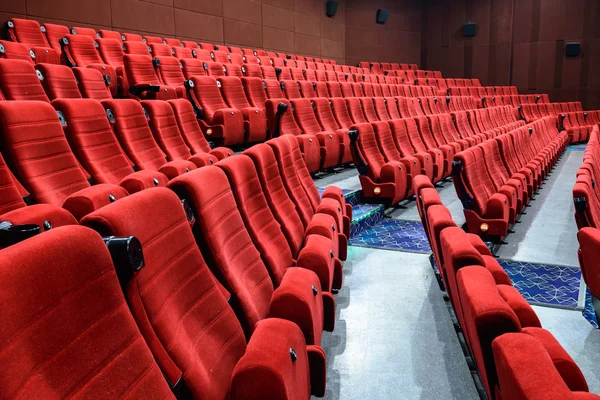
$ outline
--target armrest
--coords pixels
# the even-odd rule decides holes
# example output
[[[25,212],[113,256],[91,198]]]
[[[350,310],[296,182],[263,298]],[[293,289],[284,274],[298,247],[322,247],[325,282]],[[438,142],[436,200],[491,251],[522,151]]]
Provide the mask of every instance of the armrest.
[[[135,96],[140,96],[142,93],[147,92],[157,93],[161,90],[159,85],[147,84],[141,84],[139,85],[130,86],[129,90],[130,94],[134,95]]]

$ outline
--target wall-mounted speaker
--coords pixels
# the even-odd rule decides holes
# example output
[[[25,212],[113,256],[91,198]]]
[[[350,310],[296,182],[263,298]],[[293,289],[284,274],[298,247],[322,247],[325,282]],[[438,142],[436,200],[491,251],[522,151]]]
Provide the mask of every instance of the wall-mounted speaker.
[[[578,57],[580,54],[580,42],[567,42],[565,48],[565,53],[566,57]]]
[[[378,9],[376,15],[376,22],[379,24],[385,24],[385,21],[386,23],[388,17],[389,11],[385,9]]]
[[[326,13],[327,17],[331,18],[335,16],[338,8],[339,2],[334,0],[327,0],[326,3]]]
[[[476,31],[477,27],[476,23],[472,22],[468,22],[464,24],[463,32],[465,37],[472,37],[476,35]]]

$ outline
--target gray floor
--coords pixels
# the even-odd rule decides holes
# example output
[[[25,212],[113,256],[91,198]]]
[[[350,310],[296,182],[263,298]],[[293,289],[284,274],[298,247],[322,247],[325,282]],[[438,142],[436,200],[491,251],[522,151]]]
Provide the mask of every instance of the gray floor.
[[[478,396],[455,333],[449,314],[426,255],[351,247],[348,259],[344,264],[344,287],[336,297],[338,311],[335,332],[325,334],[323,346],[327,353],[328,374],[326,399],[436,399],[441,398],[464,399],[477,399]]]
[[[575,223],[572,190],[575,180],[576,173],[583,159],[583,151],[567,151],[557,165],[555,170],[544,185],[527,211],[527,215],[520,216],[522,223],[515,226],[515,233],[509,235],[506,239],[508,245],[502,245],[498,253],[499,257],[522,261],[573,266],[578,266],[577,251],[578,247],[577,236],[577,228]]]
[[[351,168],[349,167],[345,169],[338,172],[333,173],[329,173],[325,175],[318,177],[314,179],[316,186],[324,188],[330,185],[334,185],[342,189],[353,190],[360,190],[361,188],[357,170],[353,167]]]
[[[326,399],[437,399],[442,398],[461,399],[475,399],[479,398],[459,344],[449,314],[426,255],[356,247],[350,247],[348,259],[344,264],[344,286],[337,296],[337,318],[335,332],[324,334],[323,347],[327,353],[328,374]],[[500,257],[524,261],[576,266],[576,227],[574,223],[571,189],[584,152],[567,152],[527,213],[515,228],[516,232],[507,238],[509,244],[501,247]],[[534,307],[545,328],[550,330],[583,371],[592,392],[600,393],[600,332],[593,329],[578,311],[541,307]],[[356,170],[348,169],[316,180],[317,186],[336,185],[344,189],[361,189]],[[465,222],[461,204],[456,195],[452,182],[444,182],[438,190],[443,202],[450,210],[456,223],[460,226]],[[386,214],[394,219],[419,220],[414,200],[401,203],[405,208],[386,209]]]

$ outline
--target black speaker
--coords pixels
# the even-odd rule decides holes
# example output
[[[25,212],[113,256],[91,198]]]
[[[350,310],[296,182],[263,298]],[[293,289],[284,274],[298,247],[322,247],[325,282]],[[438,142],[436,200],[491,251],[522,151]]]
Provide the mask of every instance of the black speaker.
[[[467,37],[472,37],[476,35],[476,31],[477,27],[476,23],[472,22],[468,22],[464,24],[464,36]]]
[[[335,16],[338,8],[339,2],[334,0],[327,0],[326,3],[326,13],[327,17],[331,18]]]
[[[567,42],[565,48],[565,53],[566,57],[578,57],[580,54],[580,42]]]
[[[386,23],[388,17],[389,11],[385,9],[378,9],[376,15],[376,22],[379,24],[385,24],[385,21]]]

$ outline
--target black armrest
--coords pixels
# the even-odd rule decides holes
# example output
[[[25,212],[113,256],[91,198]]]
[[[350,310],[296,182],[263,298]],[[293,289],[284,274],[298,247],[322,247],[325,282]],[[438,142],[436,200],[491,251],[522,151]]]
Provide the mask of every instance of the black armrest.
[[[139,85],[131,86],[129,90],[130,94],[137,96],[145,92],[150,92],[157,93],[161,90],[159,85],[147,84],[141,84],[143,85]]]

